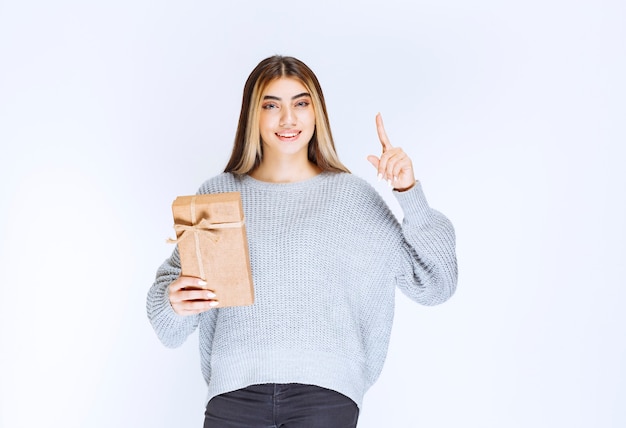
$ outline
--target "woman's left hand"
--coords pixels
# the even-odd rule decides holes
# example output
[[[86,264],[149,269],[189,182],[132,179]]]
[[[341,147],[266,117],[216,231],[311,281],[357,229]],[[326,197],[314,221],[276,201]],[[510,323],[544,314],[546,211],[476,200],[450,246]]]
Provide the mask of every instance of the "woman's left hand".
[[[399,147],[393,147],[389,141],[385,131],[380,113],[376,114],[376,124],[378,136],[382,146],[382,153],[380,158],[373,155],[367,157],[368,161],[378,170],[378,178],[386,180],[394,190],[401,191],[408,190],[414,186],[416,181],[413,170],[412,161],[404,151]]]

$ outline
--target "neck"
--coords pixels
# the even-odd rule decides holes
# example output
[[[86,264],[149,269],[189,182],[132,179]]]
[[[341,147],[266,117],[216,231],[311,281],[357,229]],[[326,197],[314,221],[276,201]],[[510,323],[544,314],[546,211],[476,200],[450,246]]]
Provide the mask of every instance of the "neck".
[[[258,167],[250,173],[250,176],[261,181],[276,183],[288,183],[302,181],[314,177],[323,171],[316,165],[308,161],[308,159],[304,162],[296,162],[292,159],[278,158],[271,159],[264,159]]]

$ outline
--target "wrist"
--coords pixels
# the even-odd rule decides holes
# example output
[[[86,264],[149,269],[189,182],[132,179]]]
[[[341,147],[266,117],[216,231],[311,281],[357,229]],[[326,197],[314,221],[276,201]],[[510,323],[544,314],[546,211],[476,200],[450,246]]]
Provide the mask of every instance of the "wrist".
[[[411,189],[416,186],[417,180],[415,180],[410,186],[406,187],[404,187],[396,188],[395,186],[393,190],[399,192],[403,192],[407,191]]]

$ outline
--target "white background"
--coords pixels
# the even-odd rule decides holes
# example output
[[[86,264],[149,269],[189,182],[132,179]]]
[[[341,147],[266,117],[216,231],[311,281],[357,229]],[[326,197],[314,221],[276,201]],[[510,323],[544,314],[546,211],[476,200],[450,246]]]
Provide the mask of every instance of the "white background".
[[[391,141],[409,153],[432,206],[447,214],[456,226],[460,274],[457,294],[444,305],[426,309],[400,295],[388,358],[379,382],[367,393],[359,427],[626,427],[625,226],[626,211],[623,145],[626,141],[626,3],[618,0],[420,1],[211,2],[207,1],[0,1],[0,273],[0,427],[198,427],[202,425],[205,390],[199,367],[195,334],[181,349],[168,350],[158,342],[145,315],[145,296],[157,268],[173,249],[163,242],[172,233],[170,204],[176,195],[194,193],[203,180],[222,171],[231,150],[245,77],[260,60],[275,53],[297,56],[314,69],[324,88],[339,155],[353,172],[371,181],[401,217],[390,190],[377,181],[365,156],[379,151],[373,116],[382,111]]]

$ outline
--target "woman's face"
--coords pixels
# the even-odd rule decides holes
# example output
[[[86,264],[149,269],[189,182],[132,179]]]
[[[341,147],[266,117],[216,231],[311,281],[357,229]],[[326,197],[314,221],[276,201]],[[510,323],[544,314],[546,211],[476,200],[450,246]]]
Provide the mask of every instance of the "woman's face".
[[[287,77],[281,77],[270,82],[262,95],[260,117],[260,133],[263,146],[263,156],[293,156],[298,157],[302,156],[307,159],[308,144],[314,134],[315,126],[315,115],[311,97],[304,85],[299,80]]]

